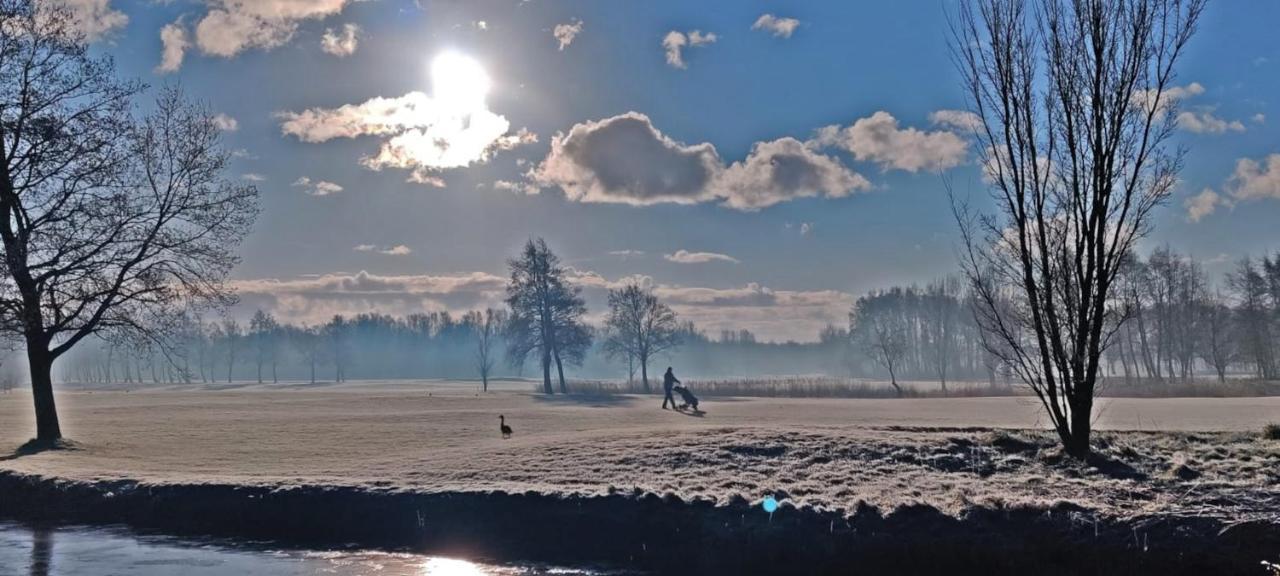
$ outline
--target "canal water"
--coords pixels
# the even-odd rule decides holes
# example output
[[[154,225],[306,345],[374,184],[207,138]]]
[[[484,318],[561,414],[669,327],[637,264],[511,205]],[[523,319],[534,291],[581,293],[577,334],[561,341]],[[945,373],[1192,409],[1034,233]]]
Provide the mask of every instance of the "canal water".
[[[490,576],[551,574],[569,576],[598,576],[605,572],[542,566],[484,564],[458,559],[409,554],[368,551],[307,551],[274,549],[270,546],[240,545],[221,540],[206,541],[135,533],[123,528],[74,526],[48,527],[0,521],[0,576],[225,576],[229,575],[278,576],[326,575],[343,576]]]

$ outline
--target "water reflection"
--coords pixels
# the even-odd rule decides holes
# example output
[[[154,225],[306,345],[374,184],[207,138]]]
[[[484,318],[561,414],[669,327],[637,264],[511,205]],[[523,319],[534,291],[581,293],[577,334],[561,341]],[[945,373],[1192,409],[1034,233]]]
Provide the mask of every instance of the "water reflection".
[[[53,538],[53,531],[44,527],[35,527],[31,533],[30,576],[49,576],[51,570]]]
[[[488,565],[458,559],[369,551],[344,551],[310,552],[245,548],[222,541],[202,541],[136,534],[117,528],[36,526],[0,521],[0,574],[17,576],[26,565],[30,576],[97,576],[103,574],[126,576],[165,576],[176,574],[187,576],[216,576],[250,574],[262,576],[300,576],[318,574],[338,576],[491,576],[545,574],[596,576],[599,572],[537,566]]]

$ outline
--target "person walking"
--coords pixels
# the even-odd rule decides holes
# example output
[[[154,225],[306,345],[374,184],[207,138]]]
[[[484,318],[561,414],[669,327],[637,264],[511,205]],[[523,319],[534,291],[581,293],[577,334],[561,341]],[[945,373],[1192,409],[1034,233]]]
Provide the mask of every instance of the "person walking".
[[[677,404],[672,394],[674,386],[681,383],[674,375],[672,367],[668,367],[663,378],[663,386],[665,395],[662,406],[663,410],[667,409],[668,402],[670,402],[672,409],[677,408]]]

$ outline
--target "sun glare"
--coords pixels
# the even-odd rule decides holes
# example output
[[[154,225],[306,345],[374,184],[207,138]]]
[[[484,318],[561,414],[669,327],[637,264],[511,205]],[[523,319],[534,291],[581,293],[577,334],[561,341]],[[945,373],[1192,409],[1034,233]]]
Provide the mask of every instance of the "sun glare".
[[[466,111],[482,109],[491,85],[490,78],[482,65],[475,59],[457,52],[445,52],[435,57],[431,65],[431,74],[433,86],[433,96],[441,104],[455,110]]]

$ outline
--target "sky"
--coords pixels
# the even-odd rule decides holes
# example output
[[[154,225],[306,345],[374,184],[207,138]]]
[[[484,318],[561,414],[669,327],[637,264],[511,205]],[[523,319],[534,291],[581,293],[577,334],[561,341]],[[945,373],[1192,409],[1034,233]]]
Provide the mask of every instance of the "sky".
[[[709,332],[746,328],[765,340],[813,340],[826,323],[843,324],[857,295],[895,284],[925,283],[955,271],[958,234],[943,180],[981,206],[986,196],[969,129],[964,94],[948,49],[950,0],[859,2],[725,0],[618,2],[528,0],[50,0],[71,5],[99,52],[113,56],[121,73],[157,87],[176,83],[218,115],[227,147],[235,151],[231,177],[252,181],[261,192],[262,212],[233,274],[242,313],[260,307],[292,322],[320,322],[335,314],[454,311],[502,305],[507,260],[531,237],[545,237],[586,293],[593,319],[602,317],[605,290],[633,280],[649,285],[682,316]],[[1280,39],[1271,28],[1280,20],[1280,1],[1211,1],[1178,74],[1179,128],[1172,144],[1187,149],[1185,165],[1175,194],[1157,214],[1145,248],[1166,244],[1201,260],[1220,276],[1240,257],[1280,250]]]

